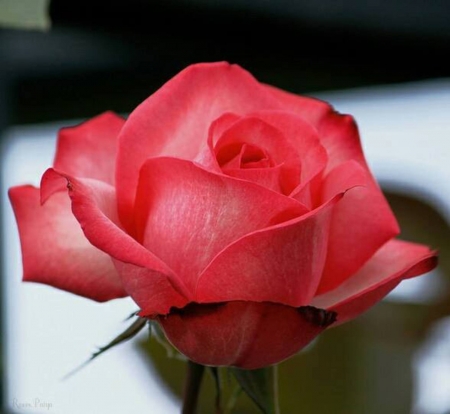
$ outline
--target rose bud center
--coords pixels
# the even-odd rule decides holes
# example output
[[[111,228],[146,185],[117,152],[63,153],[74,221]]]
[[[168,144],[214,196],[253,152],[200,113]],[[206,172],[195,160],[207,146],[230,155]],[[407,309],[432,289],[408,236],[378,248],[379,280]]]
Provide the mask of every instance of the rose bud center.
[[[221,148],[216,155],[220,167],[224,169],[231,168],[240,168],[244,169],[255,168],[267,168],[272,167],[275,165],[265,150],[252,144],[244,143],[234,143]]]

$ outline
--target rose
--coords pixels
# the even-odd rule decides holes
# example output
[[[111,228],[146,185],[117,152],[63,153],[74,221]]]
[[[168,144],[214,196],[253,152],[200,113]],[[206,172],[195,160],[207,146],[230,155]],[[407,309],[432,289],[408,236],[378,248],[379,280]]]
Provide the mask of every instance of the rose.
[[[99,301],[130,295],[141,309],[140,315],[157,320],[174,346],[195,362],[208,365],[230,365],[254,369],[282,361],[297,352],[330,325],[350,320],[377,303],[403,279],[431,270],[436,264],[436,255],[425,246],[393,239],[399,232],[395,218],[366,164],[353,118],[339,114],[324,102],[294,95],[259,83],[240,67],[221,63],[193,65],[180,73],[134,110],[127,120],[108,112],[76,127],[61,130],[54,165],[43,175],[40,189],[29,186],[12,187],[10,195],[18,223],[22,248],[25,280],[44,283]]]

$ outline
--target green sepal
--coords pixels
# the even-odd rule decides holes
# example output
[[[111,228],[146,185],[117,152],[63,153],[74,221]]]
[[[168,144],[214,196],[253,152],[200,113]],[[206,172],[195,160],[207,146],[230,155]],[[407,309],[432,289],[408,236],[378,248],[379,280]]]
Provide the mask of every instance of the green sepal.
[[[127,329],[116,337],[106,345],[100,348],[92,354],[90,358],[78,367],[63,377],[63,381],[73,375],[95,359],[102,354],[115,346],[120,344],[129,340],[135,336],[144,328],[148,321],[147,319],[138,317]],[[132,314],[127,320],[134,316],[133,315]]]
[[[228,368],[232,373],[242,388],[264,414],[279,414],[277,384],[277,367],[274,366],[264,368],[255,370],[244,370],[236,368]]]

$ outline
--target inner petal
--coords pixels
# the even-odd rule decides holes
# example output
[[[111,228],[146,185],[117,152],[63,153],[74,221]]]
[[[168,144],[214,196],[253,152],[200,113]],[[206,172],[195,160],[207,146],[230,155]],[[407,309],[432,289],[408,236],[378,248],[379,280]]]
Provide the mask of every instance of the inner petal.
[[[224,170],[230,169],[253,168],[268,168],[274,165],[266,151],[258,146],[246,143],[236,142],[237,143],[232,143],[221,148],[217,152],[217,160],[220,166]]]
[[[269,155],[262,149],[256,146],[249,144],[244,144],[241,149],[240,156],[240,168],[267,168],[273,166],[270,159]]]
[[[255,182],[263,186],[270,182],[269,188],[286,195],[299,185],[301,176],[301,166],[300,155],[277,127],[266,122],[258,117],[248,116],[235,121],[229,128],[224,130],[214,146],[214,151],[217,163],[223,173],[246,180]]]
[[[223,132],[215,146],[215,151],[219,164],[224,164],[225,158],[227,161],[241,153],[241,158],[249,161],[262,159],[267,157],[273,160],[275,166],[280,164],[291,157],[295,152],[286,139],[281,131],[273,126],[256,117],[244,117],[236,122]]]

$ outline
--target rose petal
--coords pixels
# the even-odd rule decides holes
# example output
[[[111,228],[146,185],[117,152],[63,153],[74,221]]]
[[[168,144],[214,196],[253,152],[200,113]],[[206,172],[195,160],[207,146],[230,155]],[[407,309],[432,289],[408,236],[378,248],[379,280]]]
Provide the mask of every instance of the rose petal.
[[[187,297],[176,290],[168,277],[158,271],[152,269],[113,259],[113,261],[119,273],[122,277],[124,287],[136,303],[141,309],[139,313],[140,316],[152,317],[168,314],[172,308],[183,308],[188,302]]]
[[[288,194],[300,183],[301,163],[300,157],[297,152],[297,148],[291,145],[290,140],[277,128],[254,116],[240,118],[235,123],[222,133],[215,146],[214,150],[221,165],[225,173],[231,172],[231,175],[250,180],[255,175],[252,173],[246,174],[246,169],[241,169],[239,173],[236,172],[237,168],[233,168],[232,164],[224,166],[221,157],[225,156],[225,161],[228,152],[239,149],[244,145],[259,149],[262,153],[267,154],[267,161],[274,165],[271,167],[280,166],[280,169],[272,169],[264,174],[267,175],[271,173],[276,176],[269,181],[279,180],[279,186],[284,194]]]
[[[163,290],[166,294],[157,296],[158,302],[153,303],[151,313],[167,313],[171,306],[178,305],[182,306],[187,303],[186,288],[169,267],[122,230],[118,221],[114,188],[100,181],[75,178],[49,168],[43,176],[42,185],[44,193],[47,185],[51,188],[54,181],[67,181],[68,190],[72,203],[72,212],[80,224],[86,237],[92,244],[112,257],[122,279],[123,286],[131,297],[140,305],[143,289],[148,297]],[[148,303],[144,300],[143,307],[149,307]],[[117,265],[118,261],[123,262],[124,265]],[[136,267],[127,267],[125,264],[133,265]]]
[[[261,120],[274,127],[282,133],[284,138],[288,141],[290,149],[296,151],[300,158],[302,163],[302,182],[307,182],[325,167],[327,162],[326,152],[320,141],[319,137],[316,130],[309,123],[290,112],[276,111],[259,111],[249,115]]]
[[[348,161],[332,170],[323,182],[321,204],[335,195],[349,188],[359,186],[348,193],[342,201],[334,210],[331,224],[327,260],[317,294],[323,293],[336,287],[353,274],[387,241],[399,233],[398,224],[385,198],[367,170],[355,161]]]
[[[40,203],[40,189],[29,186],[11,187],[9,194],[16,217],[19,229],[22,251],[24,273],[23,280],[47,284],[97,301],[104,301],[126,296],[119,276],[109,256],[91,245],[84,235],[70,208],[70,200],[64,192],[55,193],[42,207]]]
[[[299,185],[294,189],[290,195],[309,207],[313,208],[313,200],[316,199],[320,183],[316,179],[320,178],[327,165],[328,159],[327,153],[320,141],[316,129],[310,124],[296,115],[290,112],[278,111],[259,111],[250,115],[260,119],[275,127],[282,132],[285,138],[289,141],[290,145],[298,155],[301,163],[301,173]]]
[[[106,112],[77,126],[68,128],[64,128],[59,131],[57,149],[54,164],[54,168],[71,175],[96,179],[106,182],[110,184],[114,184],[115,178],[115,167],[118,139],[118,134],[126,120],[112,112]]]
[[[283,179],[283,173],[282,166],[275,167],[267,168],[233,169],[224,169],[224,173],[229,176],[252,182],[278,193],[285,194],[288,187],[282,187]]]
[[[264,84],[263,86],[282,104],[284,110],[294,113],[300,116],[316,127],[324,117],[325,117],[333,110],[331,105],[324,101],[314,98],[302,95],[299,95],[283,90],[271,85]]]
[[[201,275],[198,281],[195,302],[206,303],[242,300],[261,302],[268,301],[296,307],[308,304],[315,294],[322,273],[327,251],[329,227],[333,206],[343,197],[342,193],[320,208],[296,219],[246,235],[219,253]]]
[[[200,152],[194,161],[203,167],[213,172],[221,173],[221,168],[216,158],[214,147],[217,141],[223,133],[226,130],[232,126],[237,121],[242,117],[232,113],[225,113],[212,122],[208,130],[207,144]]]
[[[426,246],[394,239],[385,244],[358,272],[335,289],[314,298],[311,305],[338,312],[337,322],[342,323],[354,318],[378,302],[404,279],[416,276],[432,270],[437,264],[437,253],[431,250]]]
[[[307,212],[306,208],[297,201],[281,195],[250,182],[239,180],[223,175],[218,175],[200,168],[191,162],[179,159],[162,157],[148,160],[142,169],[136,200],[136,227],[144,232],[138,235],[144,246],[170,266],[183,280],[190,292],[194,292],[198,276],[216,254],[232,242],[250,232],[297,217]]]
[[[291,145],[290,142],[279,129],[256,117],[252,116],[250,117],[242,117],[226,130],[222,134],[215,145],[215,150],[216,154],[220,154],[224,150],[232,145],[242,144],[250,144],[255,147],[260,148],[270,156],[276,165],[282,164],[293,157],[297,159],[296,154],[296,148]]]
[[[216,366],[234,366],[247,369],[257,369],[280,362],[296,353],[324,330],[334,320],[330,317],[325,324],[317,323],[317,318],[311,317],[316,312],[323,312],[309,307],[298,309],[278,304],[270,303],[240,302],[205,305],[192,304],[181,310],[173,312],[166,317],[157,318],[164,330],[169,341],[182,353],[192,360],[200,364]]]
[[[210,142],[211,149],[215,147],[218,141],[227,130],[231,128],[234,124],[242,119],[243,116],[228,112],[223,114],[218,118],[212,122],[210,127],[208,131],[208,139]]]
[[[237,143],[233,143],[220,151],[217,156],[219,163],[222,168],[222,172],[226,169],[240,169],[256,168],[260,169],[265,168],[269,168],[276,164],[266,150],[255,145],[238,142]]]
[[[131,210],[134,200],[140,169],[145,160],[150,157],[166,155],[194,160],[204,147],[208,134],[208,129],[213,121],[223,114],[230,111],[241,114],[263,108],[271,109],[281,105],[250,74],[238,66],[225,63],[193,65],[179,73],[134,110],[121,132],[120,138],[117,168],[117,185],[120,215],[127,227],[126,221],[127,211]]]
[[[329,160],[327,171],[348,160],[355,160],[366,168],[367,166],[361,145],[357,126],[352,116],[339,114],[330,104],[320,100],[308,97],[296,95],[279,89],[269,85],[265,85],[266,90],[270,92],[282,104],[284,110],[294,113],[307,121],[316,128],[322,144],[327,151]]]
[[[368,167],[362,149],[358,128],[356,123],[352,116],[340,114],[332,109],[321,121],[318,128],[318,132],[320,137],[320,141],[327,151],[329,160],[327,171],[329,171],[338,165],[346,161],[351,160],[357,161],[361,165],[367,169]]]

